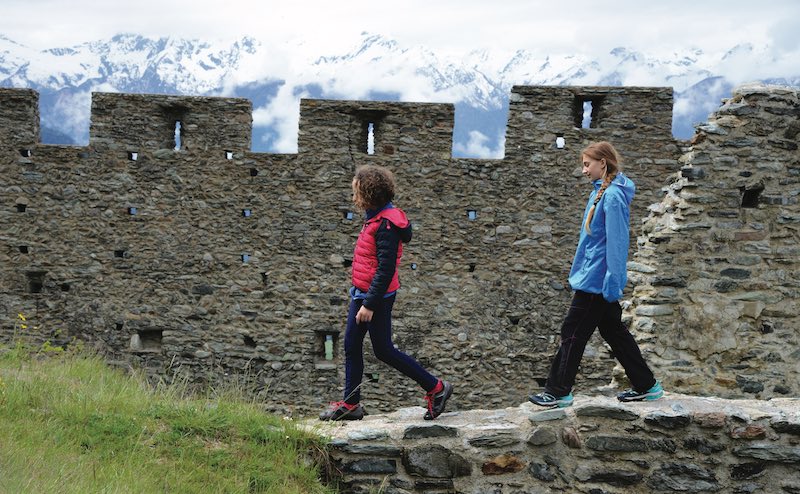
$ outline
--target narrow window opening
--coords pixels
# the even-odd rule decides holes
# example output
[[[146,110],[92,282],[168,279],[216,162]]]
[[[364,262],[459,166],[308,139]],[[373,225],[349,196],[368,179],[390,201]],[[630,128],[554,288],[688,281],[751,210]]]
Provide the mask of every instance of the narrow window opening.
[[[250,217],[252,214],[252,213],[251,209],[243,209],[242,212],[242,216],[246,218]]]
[[[136,215],[137,213],[137,208],[135,207],[128,207],[128,213],[131,215]]]
[[[476,263],[469,263],[468,266],[468,271],[470,272],[474,272],[476,267]]]
[[[256,168],[251,168],[250,171],[250,176],[253,177],[257,176],[259,172],[258,171]]]
[[[417,264],[412,262],[410,266],[412,270],[417,270]]]
[[[118,331],[123,329],[123,323],[121,322],[116,322],[115,325],[115,329]]]
[[[604,96],[575,96],[573,101],[572,114],[574,127],[583,129],[598,128],[600,123],[599,115],[602,104],[604,100]]]
[[[263,272],[261,273],[262,283],[265,285],[269,284],[268,283],[268,274],[267,272]]]
[[[131,161],[137,161],[138,157],[138,152],[129,151],[128,154],[128,159]]]
[[[181,122],[180,120],[176,120],[175,125],[174,136],[174,140],[175,144],[174,149],[176,151],[181,149]]]
[[[26,275],[28,283],[28,289],[29,293],[41,293],[44,285],[44,279],[47,272],[41,271],[28,271]]]
[[[581,128],[591,128],[592,126],[593,105],[591,100],[587,100],[583,102],[582,126],[581,124]]]
[[[565,138],[561,135],[557,135],[555,142],[557,149],[564,149],[565,145]]]
[[[314,352],[315,368],[320,369],[337,369],[336,360],[337,349],[339,345],[339,332],[331,330],[329,331],[315,331],[315,345]]]
[[[353,212],[351,211],[347,211],[343,212],[344,219],[348,220],[352,220],[353,218]]]
[[[251,257],[250,254],[244,253],[241,255],[241,259],[242,263],[246,263],[245,264],[249,262]]]
[[[162,341],[162,330],[140,330],[131,337],[130,347],[132,351],[136,352],[153,353],[157,353],[161,351]]]
[[[32,151],[29,149],[20,149],[19,151],[22,157],[31,157],[32,155]]]
[[[253,348],[257,347],[255,340],[251,337],[247,335],[243,335],[244,344],[248,347]]]
[[[375,146],[374,137],[374,122],[368,122],[367,127],[367,137],[366,150],[368,155],[374,155],[374,144]]]
[[[231,151],[227,151],[226,149],[225,154],[225,158],[228,160],[232,160],[233,158],[233,152]]]
[[[124,258],[126,255],[126,251],[121,249],[119,249],[114,251],[114,257],[117,258]]]
[[[17,203],[16,206],[17,212],[25,212],[27,207],[27,205],[23,203]]]
[[[28,254],[29,252],[29,247],[25,245],[23,245],[18,247],[20,253],[24,254]]]
[[[467,215],[469,220],[476,220],[477,216],[477,211],[475,210],[467,210]]]

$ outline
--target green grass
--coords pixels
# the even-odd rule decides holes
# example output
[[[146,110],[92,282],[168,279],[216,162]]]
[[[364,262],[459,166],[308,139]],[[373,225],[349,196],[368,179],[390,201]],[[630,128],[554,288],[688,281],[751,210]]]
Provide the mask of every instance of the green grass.
[[[321,467],[325,465],[324,441],[291,421],[263,413],[258,407],[233,393],[216,394],[214,398],[193,397],[177,386],[153,390],[142,378],[111,369],[99,357],[51,350],[32,355],[19,345],[12,349],[0,347],[0,493],[280,493],[334,493],[320,481]]]

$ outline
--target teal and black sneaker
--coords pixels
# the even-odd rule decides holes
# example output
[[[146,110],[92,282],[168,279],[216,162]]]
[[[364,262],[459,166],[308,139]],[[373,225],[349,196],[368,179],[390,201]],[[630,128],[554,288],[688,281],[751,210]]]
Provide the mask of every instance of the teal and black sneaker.
[[[558,397],[546,392],[541,393],[529,396],[529,401],[540,406],[550,408],[563,408],[571,406],[573,403],[573,396],[571,393],[566,396]]]
[[[664,395],[664,391],[659,380],[655,382],[657,383],[645,392],[638,392],[632,389],[617,394],[617,399],[622,402],[641,401],[650,401],[659,399]]]

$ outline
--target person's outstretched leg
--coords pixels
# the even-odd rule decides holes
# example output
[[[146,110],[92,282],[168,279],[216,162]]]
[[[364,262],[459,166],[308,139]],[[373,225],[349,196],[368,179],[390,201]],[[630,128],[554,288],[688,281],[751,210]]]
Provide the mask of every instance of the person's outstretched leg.
[[[571,392],[586,345],[598,323],[602,314],[602,295],[592,294],[580,291],[576,291],[572,299],[571,304],[561,328],[561,342],[558,350],[552,361],[544,392],[529,397],[530,401],[540,406],[557,407],[566,407],[572,404]]]
[[[634,401],[644,399],[650,400],[660,398],[663,394],[663,390],[645,361],[638,345],[626,326],[621,321],[622,310],[619,302],[607,303],[608,307],[598,326],[601,335],[611,348],[614,356],[621,364],[633,388],[632,390],[622,393],[617,397],[622,401]]]
[[[428,411],[425,415],[425,420],[432,420],[443,412],[447,401],[452,394],[453,386],[448,382],[439,380],[425,369],[414,359],[396,348],[392,341],[391,316],[395,295],[382,299],[381,305],[375,309],[372,320],[368,325],[371,343],[376,357],[415,381],[426,391],[426,399],[428,403]]]

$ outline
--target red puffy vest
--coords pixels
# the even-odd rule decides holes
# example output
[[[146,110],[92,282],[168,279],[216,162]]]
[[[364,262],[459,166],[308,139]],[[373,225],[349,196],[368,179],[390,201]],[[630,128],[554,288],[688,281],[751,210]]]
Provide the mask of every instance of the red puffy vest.
[[[377,271],[378,265],[376,237],[377,230],[381,225],[383,219],[388,219],[383,228],[404,228],[408,226],[409,222],[404,212],[397,208],[386,208],[365,222],[358,237],[355,247],[352,265],[352,285],[362,291],[367,292]],[[397,290],[400,286],[397,268],[394,273],[386,293]],[[399,266],[402,255],[403,244],[401,240],[398,246],[396,268]]]

